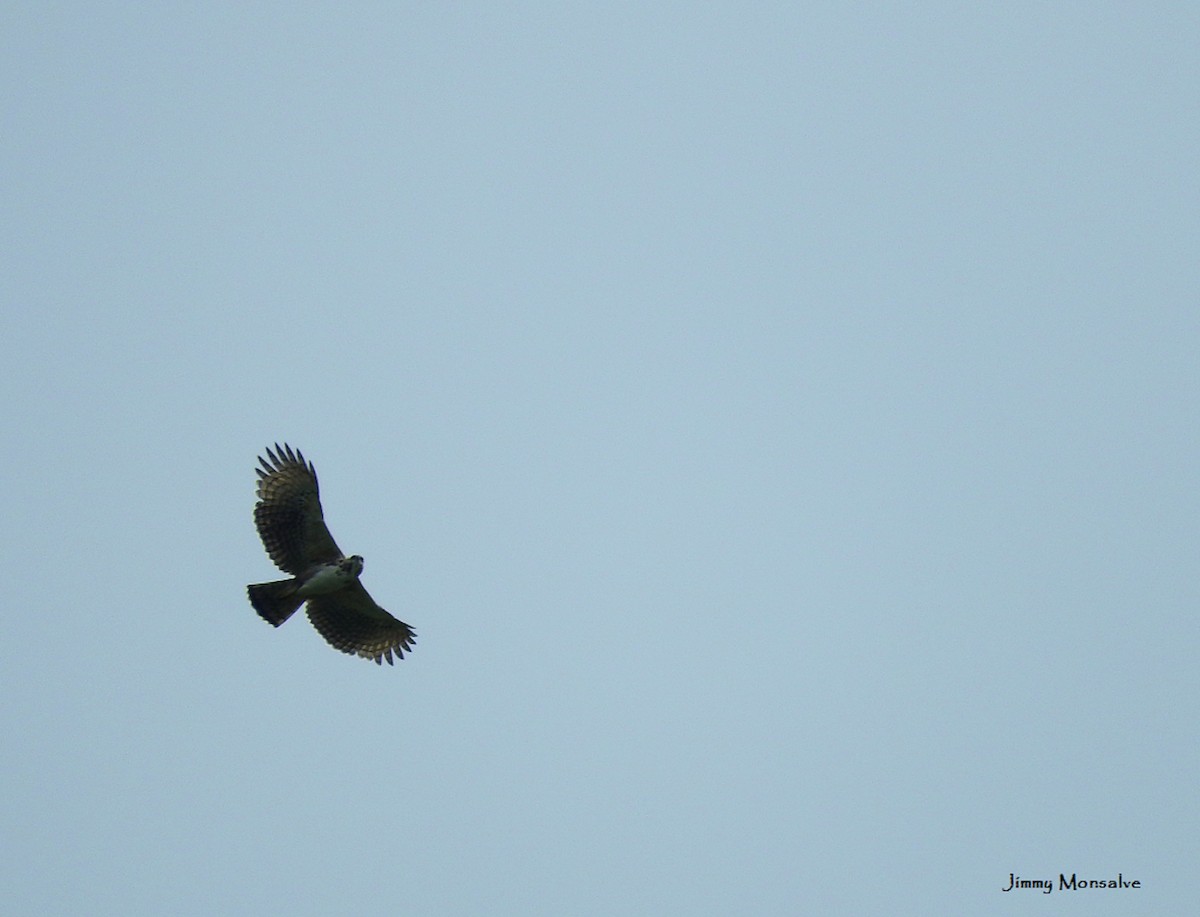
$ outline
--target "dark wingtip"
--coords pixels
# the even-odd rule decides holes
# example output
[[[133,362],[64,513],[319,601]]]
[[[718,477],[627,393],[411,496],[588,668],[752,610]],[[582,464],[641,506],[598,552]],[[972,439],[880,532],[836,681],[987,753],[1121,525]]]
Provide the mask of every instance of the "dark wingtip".
[[[282,444],[275,442],[273,448],[269,446],[265,448],[266,458],[259,456],[259,461],[268,474],[279,470],[286,464],[298,464],[305,468],[316,479],[315,467],[312,462],[307,460],[300,449],[291,447],[287,441]],[[255,469],[260,476],[265,476],[263,471]]]
[[[291,447],[289,443],[281,444],[277,442],[272,446],[268,446],[264,449],[265,457],[261,456],[258,457],[259,462],[268,473],[279,470],[283,465],[293,463],[305,466],[315,477],[315,469],[312,463],[306,459],[300,449]]]

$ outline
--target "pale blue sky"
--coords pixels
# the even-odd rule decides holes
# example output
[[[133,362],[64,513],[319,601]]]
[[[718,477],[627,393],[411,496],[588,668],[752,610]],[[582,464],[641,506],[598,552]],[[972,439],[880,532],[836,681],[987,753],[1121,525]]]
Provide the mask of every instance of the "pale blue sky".
[[[1183,914],[1194,906],[1197,856],[1200,312],[1200,6],[1182,3],[925,4],[9,4],[1,13],[0,359],[6,608],[0,656],[3,731],[0,899],[11,914],[789,915],[794,914]],[[320,471],[327,518],[343,549],[365,555],[367,588],[419,632],[415,653],[392,670],[334,653],[301,618],[274,632],[247,605],[244,584],[274,576],[251,525],[255,455],[283,440],[303,449]],[[1141,879],[1140,892],[1000,893],[1011,872],[1037,879],[1062,872]]]

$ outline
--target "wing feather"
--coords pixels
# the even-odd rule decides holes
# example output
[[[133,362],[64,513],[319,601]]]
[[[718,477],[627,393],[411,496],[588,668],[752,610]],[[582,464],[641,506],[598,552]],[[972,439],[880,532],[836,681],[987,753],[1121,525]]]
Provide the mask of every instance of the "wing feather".
[[[405,652],[411,652],[416,636],[411,627],[400,621],[376,604],[360,582],[356,581],[338,592],[309,598],[306,610],[311,623],[331,646],[343,652],[374,660],[379,665],[385,658],[390,666],[394,657],[403,659]]]
[[[274,451],[267,447],[266,458],[259,456],[260,468],[256,468],[258,502],[254,511],[255,524],[267,553],[280,569],[292,575],[299,575],[314,564],[335,561],[343,556],[324,522],[316,473],[312,463],[305,460],[301,452],[285,444],[282,448],[276,443]]]

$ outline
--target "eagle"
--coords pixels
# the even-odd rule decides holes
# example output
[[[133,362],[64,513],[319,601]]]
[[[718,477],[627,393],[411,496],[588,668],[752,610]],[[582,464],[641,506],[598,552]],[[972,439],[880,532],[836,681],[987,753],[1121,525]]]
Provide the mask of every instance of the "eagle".
[[[319,633],[333,648],[381,663],[385,659],[392,666],[394,656],[403,660],[405,650],[411,652],[416,634],[411,628],[376,604],[359,580],[365,562],[360,555],[344,556],[324,523],[315,468],[298,449],[276,443],[259,461],[256,504],[254,510],[255,525],[269,558],[292,578],[247,586],[250,603],[263,619],[278,628],[306,601],[308,618]]]

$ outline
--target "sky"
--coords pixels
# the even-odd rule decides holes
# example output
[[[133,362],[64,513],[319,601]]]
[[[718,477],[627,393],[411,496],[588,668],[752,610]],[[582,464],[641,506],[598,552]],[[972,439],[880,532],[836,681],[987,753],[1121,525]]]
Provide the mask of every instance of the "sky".
[[[1194,908],[1197,855],[1200,326],[1200,8],[1188,3],[934,3],[768,3],[10,3],[0,11],[0,405],[6,608],[0,643],[0,900],[13,915],[713,915],[1182,914]],[[326,519],[343,550],[365,556],[364,585],[419,634],[414,652],[393,669],[334,652],[300,615],[274,631],[247,604],[245,584],[277,578],[252,526],[256,457],[277,441],[301,448],[319,471]],[[1058,875],[1141,882],[1140,889],[1060,890]],[[1055,889],[1001,891],[1017,876]]]

